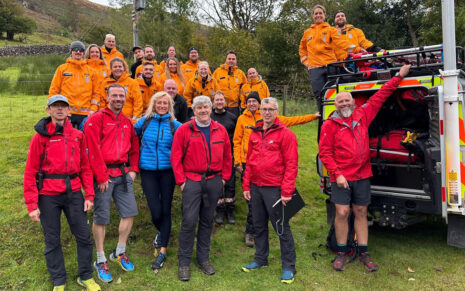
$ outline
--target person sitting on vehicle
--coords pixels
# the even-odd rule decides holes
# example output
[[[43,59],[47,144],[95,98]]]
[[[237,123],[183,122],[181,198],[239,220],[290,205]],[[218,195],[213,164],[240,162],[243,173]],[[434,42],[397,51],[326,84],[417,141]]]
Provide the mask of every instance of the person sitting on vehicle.
[[[105,37],[104,44],[101,48],[101,49],[105,63],[109,66],[111,61],[115,58],[119,58],[123,60],[124,60],[124,58],[123,54],[116,49],[116,43],[115,36],[111,34],[107,34]]]
[[[250,127],[254,127],[256,123],[262,119],[262,116],[260,110],[260,99],[257,92],[253,91],[248,96],[246,100],[247,108],[239,118],[238,118],[233,138],[234,146],[234,157],[235,169],[240,173],[242,178],[246,167],[246,160],[248,151],[249,137],[252,131]],[[321,116],[318,112],[315,114],[310,114],[301,116],[289,117],[278,115],[278,119],[285,125],[288,127],[295,125],[304,124],[314,120]],[[248,205],[248,212],[245,233],[245,243],[249,248],[254,246],[254,232],[251,206],[250,201],[247,201]]]
[[[357,45],[353,44],[348,41],[338,32],[336,28],[330,26],[325,20],[326,10],[322,5],[316,5],[313,9],[312,16],[314,23],[310,28],[305,31],[300,42],[299,50],[300,60],[303,65],[307,68],[312,90],[316,99],[320,104],[322,90],[327,80],[327,73],[336,74],[338,69],[335,67],[325,67],[330,63],[337,61],[337,59],[334,51],[334,47],[338,47],[349,52],[364,52],[365,50]]]
[[[353,25],[347,23],[345,12],[340,10],[341,11],[336,12],[334,22],[339,34],[343,35],[347,41],[364,49],[368,52],[379,52],[381,49],[365,38],[365,36],[362,30],[354,27]],[[342,61],[348,56],[348,51],[335,45],[333,47],[336,57],[337,61]]]
[[[126,99],[122,113],[129,118],[135,123],[142,115],[143,109],[143,102],[139,86],[137,81],[131,78],[127,71],[126,63],[122,59],[116,58],[110,62],[111,75],[104,79],[100,84],[99,90],[100,92],[100,97],[99,108],[103,109],[107,107],[107,88],[113,84],[118,84],[125,88],[126,94]]]
[[[93,246],[86,212],[92,209],[94,197],[94,191],[92,183],[92,173],[87,152],[87,144],[83,133],[73,128],[67,118],[70,109],[68,99],[61,95],[54,95],[48,99],[46,111],[50,116],[42,119],[33,127],[37,132],[31,139],[24,174],[23,190],[25,203],[32,221],[41,223],[45,242],[44,254],[48,271],[53,282],[55,291],[65,290],[66,274],[64,258],[60,241],[61,225],[61,212],[65,213],[70,229],[76,240],[77,250],[78,272],[77,283],[89,290],[101,290],[92,277],[92,256]],[[85,198],[82,194],[81,187],[85,192]]]
[[[193,115],[191,107],[192,107],[192,102],[195,97],[203,95],[208,97],[213,98],[214,93],[219,90],[219,86],[217,80],[213,78],[209,71],[210,71],[208,62],[204,61],[199,63],[197,72],[193,75],[195,76],[189,80],[184,90],[184,94],[183,95],[186,99],[189,110],[189,116],[192,117]]]
[[[165,71],[164,73],[160,75],[160,83],[163,84],[167,79],[171,79],[175,81],[177,83],[178,93],[179,95],[183,95],[186,82],[184,78],[184,75],[180,67],[180,64],[178,59],[174,57],[170,57],[169,59],[168,57],[165,67]]]
[[[241,89],[241,94],[240,98],[241,102],[241,108],[244,109],[246,108],[246,97],[253,91],[258,92],[260,100],[270,96],[270,93],[267,85],[255,68],[250,68],[247,72],[247,83],[244,84]]]
[[[134,128],[141,141],[139,164],[142,188],[147,200],[147,203],[151,212],[152,222],[158,231],[153,242],[153,246],[157,249],[160,248],[157,258],[152,265],[152,269],[157,270],[162,268],[167,256],[167,248],[171,231],[171,207],[175,185],[175,179],[170,161],[171,149],[175,132],[182,124],[175,120],[173,106],[174,102],[169,94],[163,91],[155,94],[151,98],[144,116],[135,124]],[[152,65],[150,62],[143,65]]]
[[[168,47],[167,53],[167,57],[163,60],[160,63],[161,72],[162,74],[165,72],[165,68],[166,64],[168,58],[173,57],[173,58],[177,58],[176,53],[176,49],[174,45],[172,45]],[[179,61],[181,68],[183,64],[183,62],[182,61]],[[187,83],[187,80],[186,81]]]
[[[368,252],[368,233],[367,210],[371,200],[370,193],[370,179],[372,172],[370,161],[369,139],[368,128],[371,122],[375,117],[386,99],[395,91],[403,77],[407,76],[411,65],[404,65],[400,70],[398,75],[383,85],[363,106],[355,107],[355,102],[349,92],[341,92],[336,95],[335,100],[336,111],[322,124],[319,145],[319,157],[330,175],[331,187],[331,201],[335,204],[336,210],[334,224],[337,243],[339,249],[332,265],[334,270],[343,272],[346,264],[350,262],[347,245],[348,229],[348,218],[351,206],[355,217],[354,228],[357,235],[359,261],[363,263],[369,272],[378,271],[378,266],[371,258]]]
[[[142,65],[143,67],[142,74],[141,78],[136,79],[139,85],[140,91],[142,96],[144,112],[147,110],[148,104],[153,95],[158,91],[160,91],[160,85],[159,81],[154,74],[154,64],[150,62],[147,62]]]
[[[136,60],[136,62],[131,65],[130,70],[131,74],[131,78],[135,79],[136,75],[136,71],[137,67],[141,65],[144,57],[144,52],[143,48],[139,46],[135,46],[132,50],[135,58]]]
[[[177,87],[177,83],[172,79],[167,79],[164,84],[163,91],[167,92],[170,95],[174,102],[174,114],[177,120],[182,123],[189,121],[188,115],[188,111],[187,102],[185,98],[177,93],[178,92]]]
[[[49,98],[58,94],[67,97],[70,107],[70,120],[73,127],[77,128],[86,117],[93,114],[99,108],[95,106],[99,103],[98,86],[98,77],[94,69],[88,65],[84,58],[85,47],[83,43],[79,41],[73,41],[70,46],[71,56],[67,58],[66,63],[59,66],[56,71],[51,83],[49,90]]]

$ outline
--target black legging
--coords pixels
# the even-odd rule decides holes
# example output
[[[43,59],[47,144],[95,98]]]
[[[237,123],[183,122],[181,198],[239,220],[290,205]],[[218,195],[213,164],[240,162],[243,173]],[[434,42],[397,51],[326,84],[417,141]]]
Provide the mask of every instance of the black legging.
[[[161,237],[161,247],[167,247],[171,230],[171,210],[175,181],[174,175],[172,169],[155,171],[141,169],[140,171],[142,188],[146,196],[147,202],[150,209],[153,223],[156,228],[160,231]]]

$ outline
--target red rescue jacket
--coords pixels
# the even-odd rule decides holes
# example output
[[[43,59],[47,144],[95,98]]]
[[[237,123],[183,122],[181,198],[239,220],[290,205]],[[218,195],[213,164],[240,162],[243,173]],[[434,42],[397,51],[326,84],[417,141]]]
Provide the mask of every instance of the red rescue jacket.
[[[334,183],[339,175],[343,175],[348,181],[352,181],[370,178],[372,174],[370,159],[368,127],[377,114],[385,100],[395,91],[401,79],[400,77],[394,77],[380,88],[366,103],[359,107],[355,108],[351,116],[347,118],[340,117],[336,111],[333,112],[329,119],[323,123],[321,130],[319,145],[319,156],[330,175],[330,181]]]
[[[259,122],[253,129],[249,139],[249,143],[246,164],[247,164],[242,185],[243,191],[250,191],[252,182],[258,186],[276,186],[281,187],[281,195],[287,197],[291,197],[295,190],[295,185],[298,169],[298,160],[297,139],[294,133],[288,129],[277,117],[272,127],[265,131],[263,129],[263,121]]]
[[[208,168],[212,172],[218,172],[217,174],[221,176],[224,181],[229,180],[231,174],[232,162],[231,148],[227,130],[220,124],[211,119],[210,132],[210,142],[211,152],[204,136],[197,127],[194,119],[179,127],[175,134],[171,151],[171,162],[175,176],[176,182],[179,185],[183,184],[188,178],[194,181],[201,181],[201,172],[206,172]],[[206,177],[209,178],[214,175]]]
[[[44,179],[42,189],[38,191],[36,180],[36,176],[40,169],[42,159],[42,172],[45,174],[73,174],[78,173],[78,177],[70,180],[71,186],[73,192],[79,191],[83,186],[85,193],[85,200],[93,201],[94,193],[92,175],[88,157],[86,140],[82,132],[74,128],[66,119],[63,127],[57,126],[51,122],[51,117],[41,119],[34,128],[37,132],[32,138],[30,142],[28,155],[24,175],[24,182],[23,187],[25,203],[29,212],[38,208],[38,199],[39,195],[58,195],[66,193],[65,179]]]
[[[115,168],[107,169],[107,165],[129,163],[129,167],[125,167],[125,172],[133,171],[138,172],[139,150],[139,142],[132,123],[130,119],[121,112],[117,117],[109,108],[105,108],[92,115],[85,124],[84,130],[89,149],[89,160],[92,166],[92,172],[98,184],[104,183],[111,177],[122,176],[121,169]]]

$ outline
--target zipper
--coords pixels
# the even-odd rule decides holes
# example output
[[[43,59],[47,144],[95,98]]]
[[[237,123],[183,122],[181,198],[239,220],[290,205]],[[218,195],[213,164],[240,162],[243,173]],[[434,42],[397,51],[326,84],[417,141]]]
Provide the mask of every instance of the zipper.
[[[202,143],[203,143],[206,156],[207,162],[207,170],[205,171],[209,171],[210,167],[211,155],[211,151],[209,155],[209,151],[208,151],[206,143],[207,143],[205,137],[203,133],[201,131]],[[210,139],[211,141],[211,137],[210,135]],[[209,159],[210,156],[210,161]]]
[[[73,167],[73,163],[74,151],[75,147],[73,144],[72,149],[70,163],[70,169],[71,171]]]
[[[159,125],[158,123],[158,129],[156,141],[156,159],[157,159],[156,164],[156,168],[158,171],[159,167],[159,163],[158,146],[158,139],[160,132],[161,123],[161,119],[159,119],[158,121]],[[163,130],[162,133],[163,135]]]
[[[65,147],[65,174],[69,173],[68,172],[67,163],[67,141],[66,136],[67,135],[63,134]]]
[[[119,121],[117,117],[116,118],[116,134],[115,138],[116,144],[117,155],[117,159],[119,160],[120,154],[119,155],[118,139],[119,125]]]

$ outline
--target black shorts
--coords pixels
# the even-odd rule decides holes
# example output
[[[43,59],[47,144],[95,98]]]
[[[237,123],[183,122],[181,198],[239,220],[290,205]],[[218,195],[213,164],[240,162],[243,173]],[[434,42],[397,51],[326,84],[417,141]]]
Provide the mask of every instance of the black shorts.
[[[334,204],[345,205],[349,205],[352,203],[356,205],[365,206],[369,205],[371,203],[370,186],[370,179],[362,179],[364,180],[348,181],[349,187],[348,189],[344,188],[338,186],[336,182],[331,183],[331,200]]]

